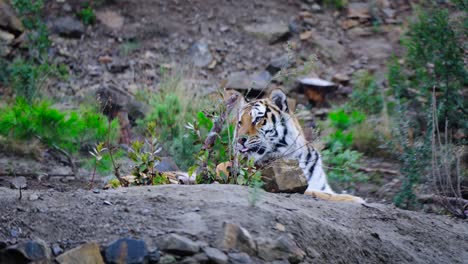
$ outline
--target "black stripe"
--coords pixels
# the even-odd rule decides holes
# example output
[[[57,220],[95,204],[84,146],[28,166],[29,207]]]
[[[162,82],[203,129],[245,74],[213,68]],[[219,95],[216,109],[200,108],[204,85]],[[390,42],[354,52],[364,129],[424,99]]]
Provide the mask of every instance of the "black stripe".
[[[321,187],[321,191],[325,190],[326,186],[325,182],[324,185]]]
[[[263,155],[265,152],[265,148],[261,147],[263,148],[260,148],[257,152],[258,154]]]
[[[314,162],[310,169],[309,170],[310,174],[308,178],[308,182],[309,181],[313,174],[315,166],[316,166],[318,159],[319,158],[315,158]]]

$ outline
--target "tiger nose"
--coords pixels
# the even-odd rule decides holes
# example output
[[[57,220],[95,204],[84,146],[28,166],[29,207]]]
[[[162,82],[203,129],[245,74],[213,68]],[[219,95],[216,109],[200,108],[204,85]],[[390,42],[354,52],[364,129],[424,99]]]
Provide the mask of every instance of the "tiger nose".
[[[247,139],[248,138],[242,137],[238,139],[238,143],[242,145],[244,145],[246,143]]]

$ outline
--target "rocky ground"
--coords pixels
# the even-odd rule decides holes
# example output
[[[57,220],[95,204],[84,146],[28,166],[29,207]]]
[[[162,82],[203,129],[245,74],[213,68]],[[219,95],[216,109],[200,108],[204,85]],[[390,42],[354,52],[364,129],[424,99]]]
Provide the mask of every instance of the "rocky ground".
[[[264,263],[271,260],[278,263],[466,263],[467,257],[468,227],[465,221],[447,217],[400,210],[389,206],[378,204],[365,205],[319,201],[311,197],[297,194],[275,194],[259,192],[257,202],[253,201],[253,194],[247,187],[224,185],[200,185],[193,186],[171,185],[167,186],[123,188],[115,190],[93,192],[80,189],[68,193],[54,190],[32,191],[23,191],[23,199],[18,201],[19,191],[0,188],[0,240],[9,244],[32,238],[41,238],[48,245],[67,250],[93,240],[104,247],[120,237],[133,237],[141,239],[146,243],[149,252],[154,252],[158,248],[164,260],[176,258],[174,262],[195,263],[194,258],[202,259],[207,247],[221,249],[221,255],[228,255],[231,263]]]

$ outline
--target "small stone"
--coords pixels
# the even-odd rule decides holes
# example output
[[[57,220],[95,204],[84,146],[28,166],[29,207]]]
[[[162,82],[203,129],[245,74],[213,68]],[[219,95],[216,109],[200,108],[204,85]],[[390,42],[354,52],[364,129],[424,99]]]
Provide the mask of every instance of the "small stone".
[[[104,264],[100,251],[99,246],[97,243],[92,242],[81,245],[66,252],[56,258],[56,262],[60,264]]]
[[[242,252],[240,253],[230,253],[228,254],[230,263],[233,264],[250,264],[254,263],[248,254]]]
[[[212,61],[213,61],[213,57],[210,50],[208,45],[205,41],[201,40],[192,44],[192,45],[189,49],[189,54],[192,62],[196,67],[200,67],[201,68],[209,66]]]
[[[347,30],[356,26],[359,25],[359,21],[357,20],[351,19],[348,19],[344,20],[341,24],[342,28],[346,30]]]
[[[35,201],[39,199],[39,196],[36,194],[32,194],[29,196],[29,200],[31,201]]]
[[[115,74],[120,73],[122,73],[130,67],[128,61],[119,59],[114,59],[111,63],[107,64],[106,64],[108,71]]]
[[[282,69],[285,69],[290,67],[292,63],[292,62],[288,55],[286,54],[282,55],[282,56],[271,59],[268,66],[267,67],[267,71],[270,72],[271,75],[274,75]]]
[[[8,31],[19,32],[23,32],[24,28],[22,23],[20,19],[16,16],[16,13],[12,7],[8,4],[11,1],[6,1],[0,0],[0,28],[4,28]]]
[[[16,177],[10,180],[10,188],[15,189],[19,189],[19,188],[23,189],[27,188],[27,181],[25,177],[21,176],[17,177]]]
[[[84,33],[84,27],[82,23],[82,22],[71,16],[67,16],[63,17],[60,17],[52,21],[51,24],[52,31],[60,35],[60,36],[74,38],[80,38]]]
[[[288,259],[292,263],[300,263],[305,257],[305,252],[296,245],[296,243],[288,236],[284,235],[275,240],[270,239],[266,238],[261,238],[257,239],[258,256],[266,261],[271,261],[284,259]]]
[[[349,83],[351,79],[350,78],[347,74],[342,73],[338,73],[334,75],[332,79],[333,82],[338,83],[345,85]]]
[[[121,15],[114,11],[100,11],[96,12],[96,18],[102,23],[109,28],[113,30],[118,30],[122,28],[124,24],[124,19]]]
[[[382,11],[388,19],[389,18],[394,18],[395,16],[396,11],[394,9],[388,8],[383,8]]]
[[[275,228],[280,231],[283,232],[287,229],[285,227],[284,225],[280,223],[276,223]]]
[[[227,264],[228,262],[228,258],[226,254],[225,254],[220,250],[215,248],[209,247],[203,249],[208,258],[212,263],[219,264]]]
[[[63,249],[61,248],[59,244],[55,243],[51,246],[51,249],[54,256],[57,256],[63,253]]]
[[[94,190],[93,188],[93,193],[98,194],[100,193],[100,190],[96,188]]]
[[[110,201],[106,200],[102,203],[105,205],[112,205],[112,203]]]
[[[369,12],[369,7],[368,3],[360,2],[356,2],[358,3],[349,3],[348,6],[348,18],[371,19],[371,16]]]
[[[12,34],[8,32],[1,30],[0,31],[0,44],[5,45],[10,45],[13,41],[15,39],[15,35]]]
[[[102,56],[98,58],[98,61],[103,64],[111,63],[113,61],[112,57],[105,55],[106,56]]]
[[[156,250],[154,251],[149,253],[146,258],[148,262],[148,264],[154,264],[158,263],[161,257],[159,251],[160,250]]]
[[[266,40],[270,44],[274,44],[280,41],[285,40],[289,37],[290,33],[288,24],[281,22],[271,22],[269,23],[265,23],[253,24],[244,26],[244,31],[258,37]]]
[[[159,261],[159,264],[170,264],[177,263],[177,258],[176,260],[175,256],[169,255],[165,255],[161,257]]]
[[[51,251],[47,244],[43,241],[39,239],[35,239],[37,240],[29,241],[6,248],[3,253],[3,258],[10,261],[10,263],[20,263],[41,262],[41,261],[45,262],[51,258]]]
[[[105,251],[105,255],[106,263],[145,263],[148,253],[147,247],[144,241],[130,238],[122,238],[113,242],[107,247]]]
[[[312,31],[306,31],[302,33],[301,33],[299,37],[301,38],[299,39],[303,41],[308,39],[312,37],[313,33]]]
[[[192,255],[200,251],[200,248],[198,244],[190,239],[176,234],[171,234],[162,239],[161,243],[159,244],[158,245],[162,251],[179,255],[187,256]]]
[[[224,233],[222,243],[223,248],[228,250],[233,249],[237,249],[252,255],[255,254],[256,246],[254,241],[250,234],[247,230],[236,224],[228,222],[224,222],[223,227],[224,225]]]

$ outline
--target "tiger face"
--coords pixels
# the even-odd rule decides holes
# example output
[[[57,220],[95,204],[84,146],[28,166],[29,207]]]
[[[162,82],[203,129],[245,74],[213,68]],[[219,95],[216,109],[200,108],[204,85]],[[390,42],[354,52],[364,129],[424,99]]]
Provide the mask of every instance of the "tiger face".
[[[236,128],[236,149],[238,153],[253,159],[257,162],[270,158],[281,152],[281,149],[287,146],[286,137],[288,132],[285,123],[289,115],[289,110],[286,101],[286,95],[280,90],[276,90],[271,93],[270,98],[262,99],[258,99],[245,104],[241,107]]]

